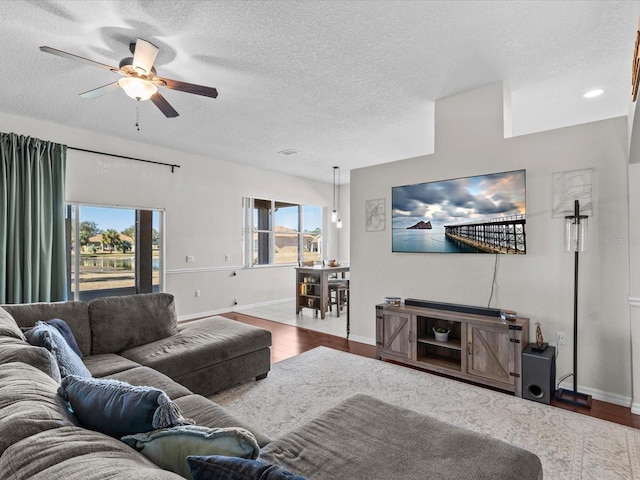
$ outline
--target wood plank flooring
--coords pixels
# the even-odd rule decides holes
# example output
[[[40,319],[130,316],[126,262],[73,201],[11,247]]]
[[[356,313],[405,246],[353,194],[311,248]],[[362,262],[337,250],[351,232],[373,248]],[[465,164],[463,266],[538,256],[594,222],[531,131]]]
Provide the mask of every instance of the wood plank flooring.
[[[376,358],[376,350],[374,346],[351,341],[344,338],[306,329],[283,324],[234,312],[221,315],[227,318],[264,328],[272,332],[272,343],[271,355],[273,364],[319,346],[323,346],[372,358]],[[632,414],[630,408],[624,407],[593,399],[591,408],[577,407],[559,402],[553,401],[551,405],[561,408],[620,424],[640,429],[640,415]]]

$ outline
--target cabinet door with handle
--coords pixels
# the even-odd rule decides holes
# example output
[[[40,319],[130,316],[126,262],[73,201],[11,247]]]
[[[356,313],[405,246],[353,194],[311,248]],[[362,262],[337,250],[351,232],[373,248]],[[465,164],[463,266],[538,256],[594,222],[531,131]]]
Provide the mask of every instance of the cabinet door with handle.
[[[409,314],[390,311],[379,309],[377,317],[377,327],[378,349],[379,355],[392,356],[401,359],[410,359],[414,358],[412,345],[414,345],[414,335],[412,327],[412,316]]]
[[[499,326],[486,326],[475,324],[468,324],[467,347],[467,373],[476,376],[511,385],[515,385],[516,375],[516,364],[515,360],[516,352],[515,344],[512,340],[512,332],[507,328]]]

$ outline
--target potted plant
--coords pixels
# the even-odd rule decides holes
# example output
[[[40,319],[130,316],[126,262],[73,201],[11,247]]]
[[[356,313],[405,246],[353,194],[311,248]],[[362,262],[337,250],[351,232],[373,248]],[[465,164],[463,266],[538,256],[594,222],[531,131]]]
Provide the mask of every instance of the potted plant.
[[[447,329],[442,327],[433,327],[433,331],[435,335],[436,340],[444,342],[448,341],[448,335],[451,329]]]

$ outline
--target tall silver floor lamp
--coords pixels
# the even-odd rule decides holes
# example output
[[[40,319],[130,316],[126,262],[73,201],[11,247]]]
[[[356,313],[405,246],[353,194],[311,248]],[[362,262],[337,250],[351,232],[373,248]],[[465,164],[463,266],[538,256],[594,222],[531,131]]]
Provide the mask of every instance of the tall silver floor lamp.
[[[578,200],[575,200],[574,209],[574,215],[565,216],[565,249],[569,252],[574,251],[574,318],[573,341],[573,390],[559,388],[556,393],[556,399],[563,402],[585,407],[590,408],[592,399],[590,395],[584,394],[577,391],[577,369],[578,347],[578,293],[579,253],[585,250],[586,244],[587,221],[588,215],[580,215],[580,205]]]

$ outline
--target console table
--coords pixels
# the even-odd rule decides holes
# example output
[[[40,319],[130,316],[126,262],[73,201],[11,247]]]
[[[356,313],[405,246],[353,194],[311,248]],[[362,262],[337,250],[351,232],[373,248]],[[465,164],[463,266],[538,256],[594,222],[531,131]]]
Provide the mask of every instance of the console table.
[[[320,312],[322,320],[324,319],[329,306],[329,277],[333,274],[341,274],[342,279],[349,270],[349,266],[342,265],[334,267],[320,266],[296,267],[296,315],[304,308],[309,308]]]
[[[376,306],[376,333],[377,355],[378,359],[387,359],[512,392],[517,396],[522,397],[521,354],[528,344],[529,332],[529,319],[519,317],[514,321],[503,322],[500,317],[449,310],[404,305],[394,306],[382,304]],[[433,329],[441,327],[450,331],[448,341],[437,341]]]

